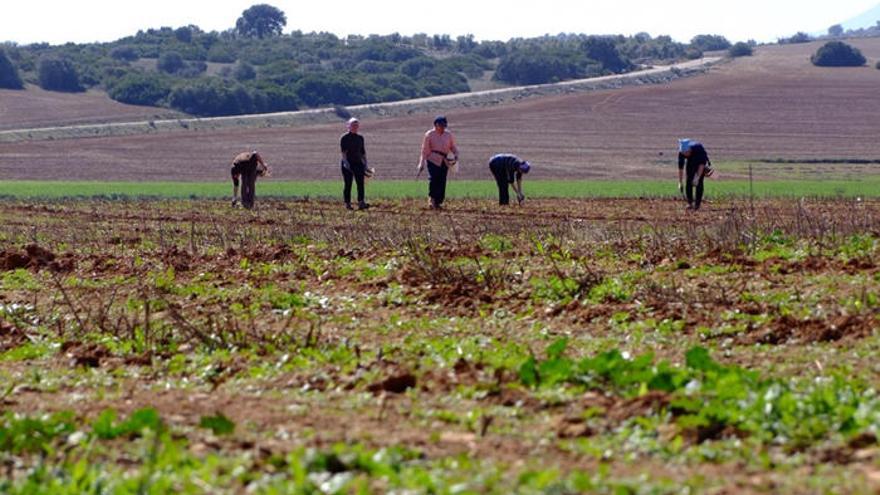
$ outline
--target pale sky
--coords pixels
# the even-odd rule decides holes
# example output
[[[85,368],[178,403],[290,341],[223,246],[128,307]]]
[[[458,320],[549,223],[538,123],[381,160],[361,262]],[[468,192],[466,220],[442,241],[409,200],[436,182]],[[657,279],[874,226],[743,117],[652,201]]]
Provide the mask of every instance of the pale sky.
[[[407,35],[417,33],[461,35],[474,34],[478,40],[507,40],[513,37],[530,37],[557,33],[616,34],[649,33],[654,36],[667,34],[680,41],[689,41],[695,34],[722,34],[732,41],[772,41],[799,31],[824,33],[830,25],[848,20],[876,6],[880,0],[703,0],[582,0],[578,1],[544,0],[523,1],[517,0],[366,0],[357,2],[346,0],[154,0],[147,1],[104,0],[6,0],[0,10],[3,21],[0,31],[0,41],[12,41],[20,44],[110,41],[134,34],[141,29],[195,25],[206,31],[232,28],[243,10],[256,3],[269,3],[285,12],[289,21],[284,31],[327,31],[343,36],[350,34],[389,34],[395,32]]]

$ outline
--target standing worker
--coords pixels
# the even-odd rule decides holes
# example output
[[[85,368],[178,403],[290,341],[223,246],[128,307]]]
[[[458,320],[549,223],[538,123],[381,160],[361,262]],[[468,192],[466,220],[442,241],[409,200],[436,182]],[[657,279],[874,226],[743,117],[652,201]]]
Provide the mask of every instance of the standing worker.
[[[678,161],[679,178],[678,185],[679,191],[684,190],[686,199],[688,203],[687,210],[698,211],[701,205],[704,191],[703,181],[704,177],[708,177],[712,175],[711,163],[704,147],[701,143],[690,139],[680,139]],[[694,197],[694,185],[696,189],[696,197]]]
[[[448,123],[445,116],[437,116],[433,122],[434,128],[426,132],[422,145],[418,168],[418,174],[427,166],[429,178],[429,189],[430,207],[437,210],[442,209],[442,204],[445,200],[447,176],[450,167],[458,161],[458,150],[453,135],[447,131]],[[452,158],[448,158],[451,152]]]
[[[342,136],[340,141],[341,155],[341,170],[344,180],[343,197],[346,209],[352,210],[351,195],[352,181],[356,182],[358,206],[361,210],[366,209],[370,206],[365,202],[365,176],[367,169],[367,161],[364,138],[358,134],[359,128],[359,119],[352,117],[347,123],[347,133]]]
[[[255,200],[255,185],[257,176],[269,176],[270,172],[268,167],[259,153],[255,150],[253,151],[240,153],[234,158],[231,169],[231,173],[233,184],[233,193],[232,206],[236,206],[240,201],[243,207],[247,209],[253,209]],[[241,179],[241,195],[239,200],[239,179]]]
[[[509,205],[509,186],[512,186],[517,195],[518,202],[521,206],[525,198],[522,188],[522,176],[530,171],[530,163],[512,154],[503,153],[494,155],[489,162],[489,168],[495,179],[499,193],[499,205]]]

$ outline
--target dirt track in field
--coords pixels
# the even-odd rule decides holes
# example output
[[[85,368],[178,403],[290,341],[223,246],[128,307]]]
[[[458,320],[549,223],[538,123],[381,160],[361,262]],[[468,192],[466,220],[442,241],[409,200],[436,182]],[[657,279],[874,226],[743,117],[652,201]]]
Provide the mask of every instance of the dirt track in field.
[[[675,138],[686,136],[704,140],[715,162],[769,159],[880,159],[877,131],[880,126],[880,99],[876,98],[880,72],[872,67],[880,55],[880,39],[851,41],[869,58],[869,65],[861,68],[816,68],[808,60],[820,44],[758,47],[756,55],[713,68],[708,74],[660,85],[638,86],[527,100],[495,107],[449,111],[448,116],[462,153],[462,178],[487,178],[485,162],[494,152],[511,151],[535,162],[534,178],[598,178],[667,177],[674,174]],[[334,179],[338,177],[338,139],[343,127],[339,124],[306,127],[183,132],[171,134],[7,144],[0,145],[0,179],[160,180],[226,180],[229,159],[242,149],[259,148],[271,163],[278,179]],[[383,179],[411,178],[417,159],[422,134],[429,126],[433,115],[425,113],[362,122],[370,163],[380,169]]]

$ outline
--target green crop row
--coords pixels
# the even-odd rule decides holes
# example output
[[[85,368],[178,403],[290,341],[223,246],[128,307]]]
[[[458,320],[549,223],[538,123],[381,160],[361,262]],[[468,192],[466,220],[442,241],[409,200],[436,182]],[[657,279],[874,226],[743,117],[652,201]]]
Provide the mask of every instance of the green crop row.
[[[197,182],[95,182],[73,181],[0,181],[0,197],[15,198],[93,198],[120,199],[145,197],[168,198],[225,198],[231,195],[230,183],[220,180],[211,183]],[[880,190],[880,177],[869,176],[854,180],[772,180],[755,182],[751,190],[748,181],[736,180],[721,180],[707,184],[708,196],[747,196],[752,192],[758,197],[877,197]],[[542,180],[526,181],[524,188],[528,198],[665,197],[675,197],[679,195],[674,177],[667,181],[653,180],[612,181],[604,180]],[[341,198],[342,181],[295,181],[265,180],[257,184],[257,194],[261,197],[294,198]],[[368,196],[374,198],[420,198],[427,196],[427,182],[411,180],[374,180],[367,184]],[[450,182],[448,196],[455,198],[494,198],[498,195],[494,182],[486,180],[458,180]]]

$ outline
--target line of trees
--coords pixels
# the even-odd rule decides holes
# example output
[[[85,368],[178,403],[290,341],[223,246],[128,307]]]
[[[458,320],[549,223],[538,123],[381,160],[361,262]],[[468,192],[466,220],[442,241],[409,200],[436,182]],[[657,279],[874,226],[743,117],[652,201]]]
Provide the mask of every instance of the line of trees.
[[[723,36],[698,35],[688,44],[675,42],[668,36],[653,37],[645,33],[629,36],[593,36],[564,34],[506,41],[476,41],[473,36],[425,35],[350,36],[341,38],[329,33],[282,32],[288,21],[284,13],[271,5],[257,4],[244,11],[231,30],[206,33],[196,26],[150,29],[110,43],[17,46],[9,43],[0,54],[0,87],[20,88],[22,79],[56,91],[80,91],[93,87],[105,89],[111,98],[126,103],[168,107],[196,115],[221,115],[289,110],[305,107],[370,103],[469,91],[469,80],[493,80],[505,84],[532,84],[631,71],[640,65],[700,57],[704,50],[727,49],[732,45]]]

